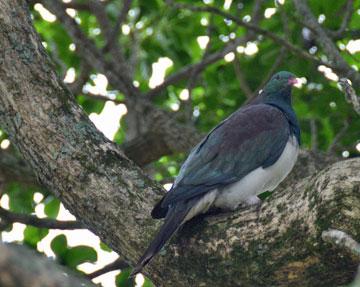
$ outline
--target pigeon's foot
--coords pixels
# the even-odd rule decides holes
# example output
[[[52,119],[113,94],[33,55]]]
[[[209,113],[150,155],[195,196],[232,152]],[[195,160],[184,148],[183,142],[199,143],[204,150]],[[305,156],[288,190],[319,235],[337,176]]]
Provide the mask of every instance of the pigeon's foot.
[[[259,197],[255,196],[251,196],[245,200],[244,205],[248,207],[254,207],[256,211],[257,215],[258,220],[262,204],[262,200]]]
[[[251,196],[244,201],[244,205],[249,206],[255,206],[257,209],[261,207],[262,202],[260,198],[256,196]]]

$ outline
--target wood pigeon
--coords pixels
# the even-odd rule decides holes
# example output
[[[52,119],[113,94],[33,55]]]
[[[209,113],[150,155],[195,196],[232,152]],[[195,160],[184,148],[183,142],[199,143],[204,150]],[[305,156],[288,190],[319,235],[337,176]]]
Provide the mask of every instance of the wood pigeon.
[[[183,224],[199,214],[207,212],[211,208],[227,210],[235,210],[241,203],[254,204],[261,202],[257,196],[261,193],[274,190],[278,185],[291,171],[297,159],[300,142],[300,128],[291,101],[291,88],[297,82],[295,75],[289,72],[283,71],[275,74],[256,98],[235,112],[217,126],[193,149],[184,163],[171,189],[152,210],[152,218],[166,218],[158,233],[133,270],[132,275],[137,274],[160,250],[169,239]]]

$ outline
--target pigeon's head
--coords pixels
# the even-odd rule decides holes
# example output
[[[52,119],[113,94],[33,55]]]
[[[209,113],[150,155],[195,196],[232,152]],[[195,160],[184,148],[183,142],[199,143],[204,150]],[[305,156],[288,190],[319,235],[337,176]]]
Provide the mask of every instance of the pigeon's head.
[[[253,104],[260,103],[270,103],[274,104],[281,105],[285,103],[291,106],[291,89],[293,85],[297,83],[297,80],[295,75],[289,72],[285,71],[281,71],[273,75],[269,82],[265,86],[262,91],[257,98],[254,99]]]
[[[290,90],[293,85],[297,83],[297,80],[295,75],[289,72],[285,71],[281,71],[272,76],[272,77],[269,82],[268,82],[264,88],[264,92],[265,91],[269,93],[277,93],[285,91]]]

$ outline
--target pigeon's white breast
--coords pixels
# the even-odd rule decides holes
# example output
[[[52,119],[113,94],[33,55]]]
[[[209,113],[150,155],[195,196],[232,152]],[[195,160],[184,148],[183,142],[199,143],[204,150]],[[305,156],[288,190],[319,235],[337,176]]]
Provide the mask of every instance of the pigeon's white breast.
[[[240,203],[245,202],[259,194],[266,191],[272,191],[282,182],[292,169],[297,159],[299,147],[295,137],[291,135],[280,157],[273,165],[266,168],[259,167],[248,174],[239,181],[229,185],[220,190],[217,191],[213,205],[220,208],[227,209],[236,209]]]

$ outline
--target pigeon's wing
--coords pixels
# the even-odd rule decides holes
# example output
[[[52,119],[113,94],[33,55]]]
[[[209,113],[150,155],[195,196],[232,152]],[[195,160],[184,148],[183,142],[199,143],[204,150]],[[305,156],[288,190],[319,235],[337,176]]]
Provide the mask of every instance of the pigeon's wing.
[[[290,133],[289,124],[284,114],[278,108],[265,104],[247,106],[239,110],[211,131],[192,151],[183,165],[176,179],[172,188],[154,210],[162,208],[164,213],[168,206],[180,201],[186,201],[190,199],[203,194],[212,189],[224,186],[237,181],[258,167],[267,167],[272,165],[280,156],[288,140]]]

